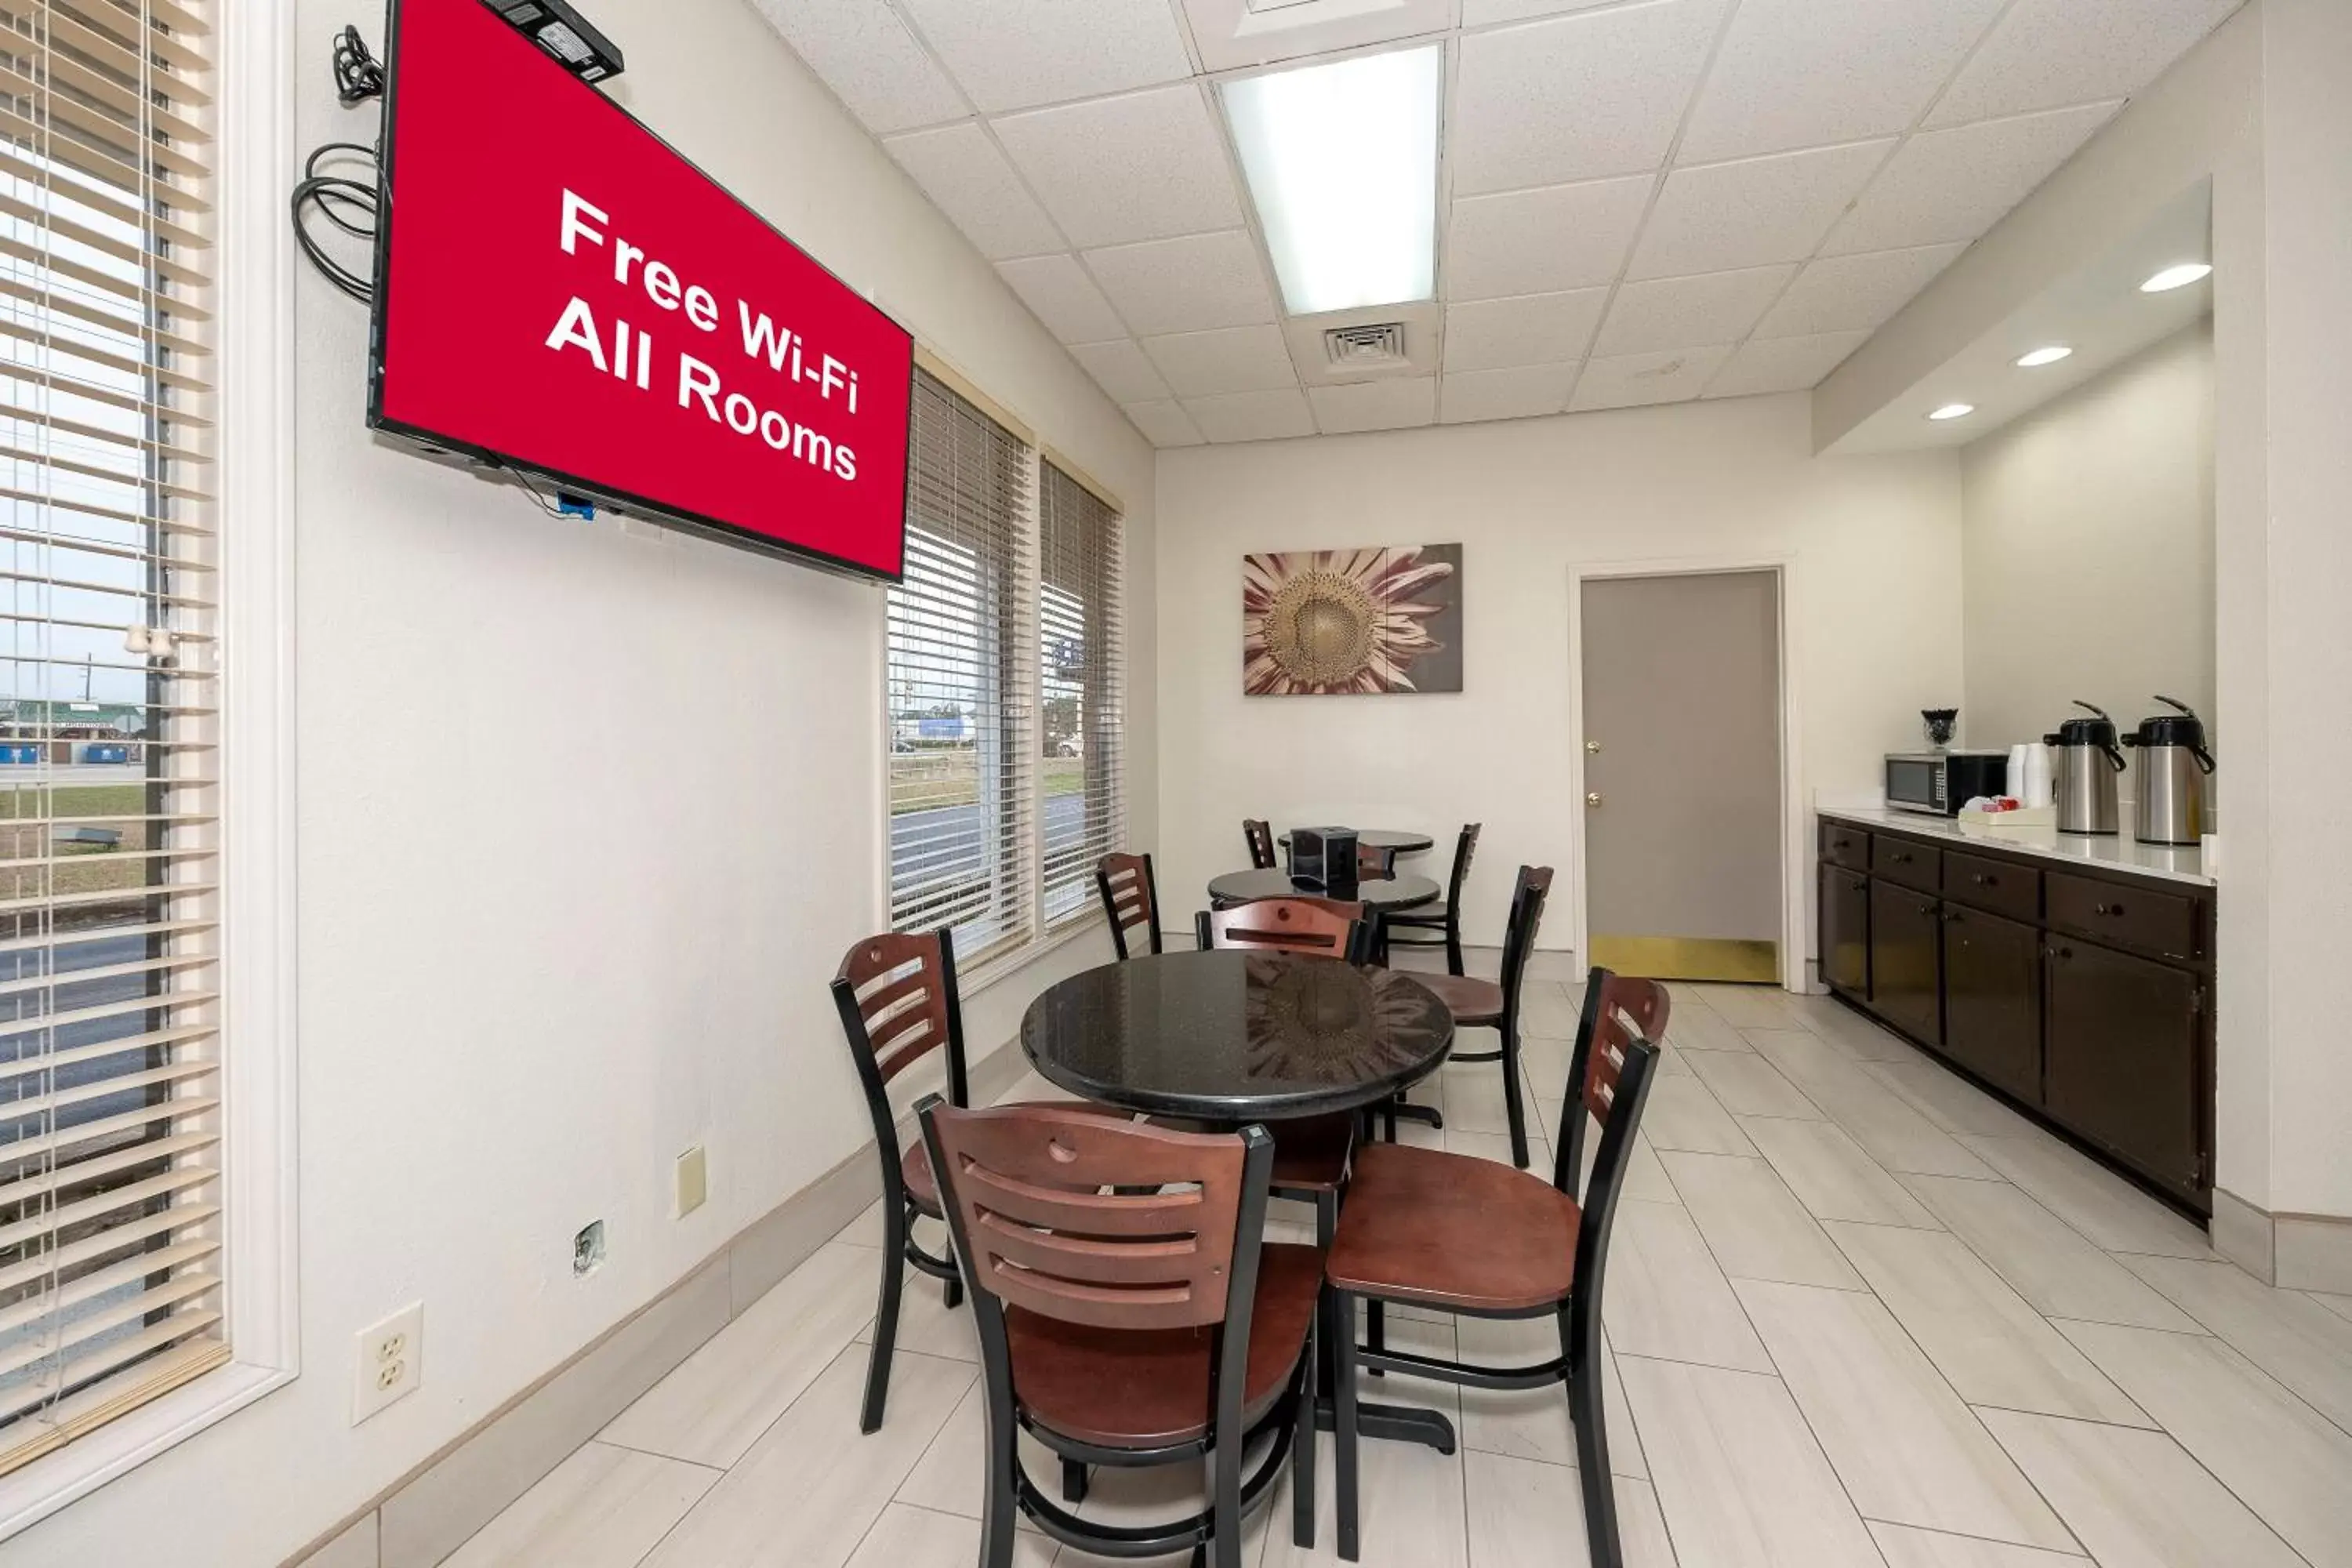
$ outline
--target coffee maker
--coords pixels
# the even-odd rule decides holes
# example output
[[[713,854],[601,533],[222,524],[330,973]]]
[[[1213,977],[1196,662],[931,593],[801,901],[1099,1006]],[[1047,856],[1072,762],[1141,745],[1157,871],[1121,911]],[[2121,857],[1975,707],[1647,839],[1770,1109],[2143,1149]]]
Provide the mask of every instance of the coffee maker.
[[[2110,716],[2094,705],[2076,700],[2074,704],[2095,717],[2068,719],[2042,741],[2057,749],[2056,829],[2063,834],[2108,837],[2120,831],[2116,777],[2127,765],[2117,745],[2117,731]]]

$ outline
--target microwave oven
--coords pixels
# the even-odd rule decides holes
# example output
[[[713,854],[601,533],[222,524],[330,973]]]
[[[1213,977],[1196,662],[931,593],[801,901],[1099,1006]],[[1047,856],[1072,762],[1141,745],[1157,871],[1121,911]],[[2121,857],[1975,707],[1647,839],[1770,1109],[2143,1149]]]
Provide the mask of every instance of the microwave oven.
[[[2005,791],[2007,752],[1988,751],[1950,751],[1921,753],[1888,753],[1885,759],[1884,784],[1885,805],[1891,809],[1948,816],[1956,815],[1969,799],[1985,795],[2000,796]]]

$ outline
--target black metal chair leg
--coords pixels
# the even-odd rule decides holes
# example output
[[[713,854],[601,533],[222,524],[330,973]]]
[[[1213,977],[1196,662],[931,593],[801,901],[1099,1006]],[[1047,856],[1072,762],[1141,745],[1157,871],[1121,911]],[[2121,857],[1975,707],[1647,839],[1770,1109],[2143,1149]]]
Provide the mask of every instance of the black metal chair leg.
[[[998,1410],[996,1400],[986,1400],[983,1511],[981,1568],[1013,1568],[1016,1541],[1016,1527],[1021,1510],[1017,1496],[1019,1467],[1013,1415],[1009,1409]]]
[[[1086,1500],[1088,1489],[1088,1470],[1084,1462],[1065,1458],[1062,1461],[1063,1489],[1064,1500],[1075,1507],[1082,1505]]]
[[[1562,1308],[1559,1319],[1564,1356],[1569,1362],[1567,1390],[1577,1454],[1591,1563],[1597,1568],[1623,1568],[1604,1415],[1601,1370],[1591,1346],[1578,1347],[1572,1338],[1570,1309]]]
[[[1335,1500],[1339,1552],[1343,1561],[1355,1562],[1360,1558],[1359,1493],[1359,1416],[1356,1389],[1356,1355],[1353,1332],[1354,1298],[1347,1293],[1333,1291],[1333,1318],[1346,1328],[1335,1348]]]
[[[869,1369],[860,1423],[861,1432],[869,1435],[878,1430],[884,1420],[904,1276],[908,1225],[904,1210],[886,1200],[884,1215],[885,1231],[880,1289],[869,1357]]]
[[[1514,1034],[1506,1031],[1503,1037],[1501,1065],[1504,1076],[1503,1085],[1513,1159],[1517,1169],[1528,1170],[1529,1158],[1518,1057],[1518,1043]]]
[[[963,1299],[963,1287],[960,1279],[951,1279],[942,1281],[942,1298],[945,1308],[950,1310],[957,1310],[961,1306]]]
[[[1323,1304],[1319,1302],[1317,1321],[1311,1322],[1301,1373],[1301,1390],[1293,1418],[1292,1483],[1294,1508],[1294,1542],[1298,1548],[1312,1550],[1316,1535],[1317,1443],[1318,1439],[1320,1358],[1326,1338]]]
[[[1374,1353],[1385,1352],[1385,1303],[1376,1299],[1366,1302],[1366,1347]],[[1369,1374],[1375,1377],[1385,1377],[1384,1369],[1370,1368]]]
[[[1465,975],[1465,968],[1458,921],[1450,918],[1445,930],[1445,943],[1449,973],[1456,977]]]

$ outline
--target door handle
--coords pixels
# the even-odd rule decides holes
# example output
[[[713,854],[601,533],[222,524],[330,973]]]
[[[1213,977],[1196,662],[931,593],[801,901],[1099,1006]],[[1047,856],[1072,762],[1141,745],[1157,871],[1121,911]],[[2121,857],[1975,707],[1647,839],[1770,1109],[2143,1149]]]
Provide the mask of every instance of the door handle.
[[[1603,803],[1602,795],[1599,792],[1589,792],[1585,797],[1585,801],[1588,806],[1596,808],[1601,806]]]
[[[1588,740],[1585,743],[1585,750],[1588,754],[1600,754],[1602,749],[1601,743],[1596,741]]]

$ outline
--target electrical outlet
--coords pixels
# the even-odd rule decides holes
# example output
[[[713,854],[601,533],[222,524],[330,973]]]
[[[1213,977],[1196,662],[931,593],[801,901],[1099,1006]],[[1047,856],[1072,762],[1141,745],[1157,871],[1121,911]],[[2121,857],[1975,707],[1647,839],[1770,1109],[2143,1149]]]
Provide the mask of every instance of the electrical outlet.
[[[361,1332],[356,1336],[352,1416],[355,1426],[422,1385],[422,1302],[406,1307]]]
[[[594,1271],[605,1260],[606,1246],[604,1222],[600,1219],[593,1221],[576,1233],[573,1241],[572,1269],[575,1277],[583,1277]]]
[[[708,1198],[708,1176],[706,1151],[698,1145],[690,1148],[677,1159],[675,1170],[675,1217],[682,1218],[702,1205]]]

